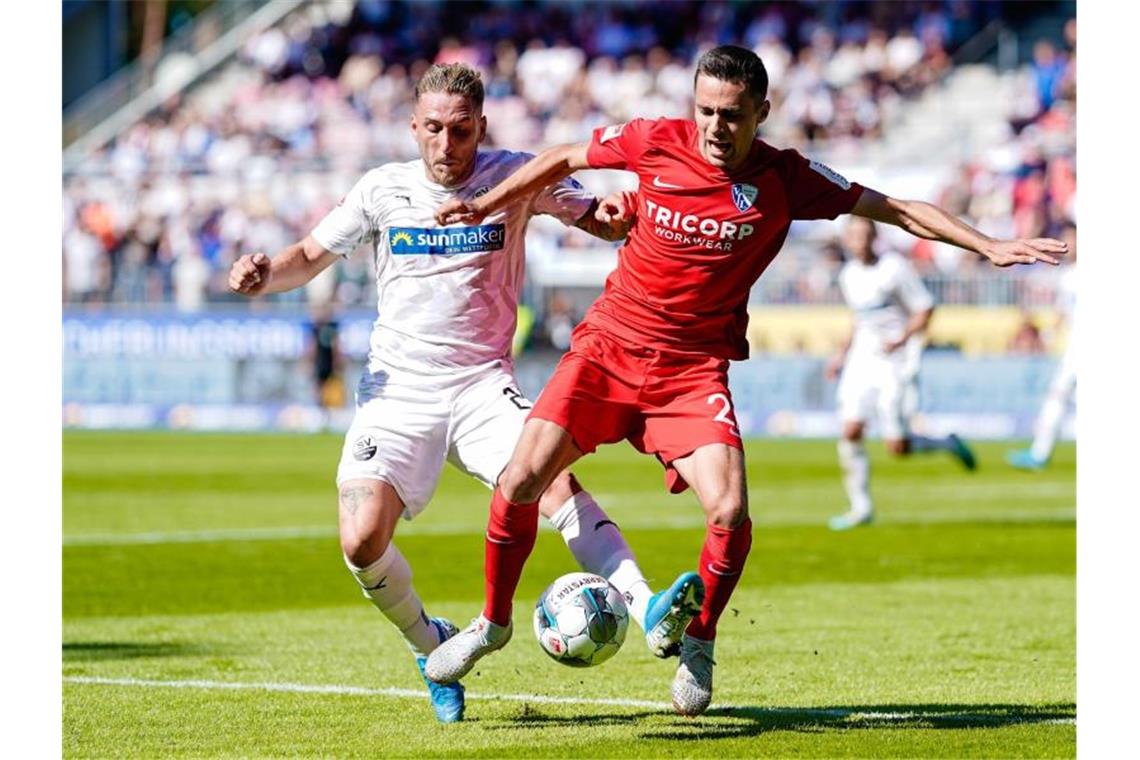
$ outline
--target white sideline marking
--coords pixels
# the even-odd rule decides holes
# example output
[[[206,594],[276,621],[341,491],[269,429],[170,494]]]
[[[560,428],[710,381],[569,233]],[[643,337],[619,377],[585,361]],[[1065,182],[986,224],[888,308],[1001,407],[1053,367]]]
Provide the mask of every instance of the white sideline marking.
[[[276,692],[368,696],[381,696],[427,700],[427,691],[398,688],[375,688],[338,685],[321,685],[290,683],[271,683],[225,682],[201,680],[150,680],[130,678],[111,678],[75,676],[63,678],[65,682],[87,684],[216,690],[256,690]],[[552,696],[529,694],[480,694],[467,692],[468,699],[576,705],[599,705],[623,707],[637,707],[653,709],[672,709],[671,703],[639,700],[600,698],[596,699]]]
[[[84,534],[63,537],[63,546],[109,546],[277,540],[305,538],[336,538],[336,527],[330,525],[159,532]],[[1013,510],[981,514],[973,514],[951,511],[933,511],[911,516],[892,518],[889,514],[878,520],[879,525],[910,525],[1009,522],[1019,523],[1072,521],[1076,519],[1075,508],[1063,507],[1037,510]],[[618,514],[615,518],[622,528],[634,530],[687,530],[703,527],[704,522],[694,508],[694,515],[688,518],[624,519]],[[437,525],[409,525],[399,532],[403,535],[468,535],[483,533],[486,526],[472,525],[441,524]],[[790,527],[823,526],[826,520],[790,514],[786,516],[752,516],[755,526]],[[540,522],[540,529],[550,530],[548,523]]]
[[[377,688],[337,685],[259,682],[234,682],[199,680],[157,680],[76,676],[64,676],[63,681],[68,683],[141,687],[216,690],[253,690],[290,693],[305,693],[360,696],[382,696],[423,700],[428,696],[424,691],[391,687]],[[959,713],[936,714],[909,712],[864,712],[835,708],[749,708],[727,705],[716,705],[715,709],[730,711],[756,711],[777,715],[840,718],[852,721],[868,720],[897,722],[924,718],[937,721],[992,721],[996,724],[1027,722],[1066,725],[1075,725],[1075,718],[1048,719],[1036,721],[1031,718],[1023,720],[1010,719],[999,715]],[[467,692],[468,699],[553,704],[630,707],[672,711],[672,706],[669,702],[608,698],[582,698],[527,694],[482,694]]]

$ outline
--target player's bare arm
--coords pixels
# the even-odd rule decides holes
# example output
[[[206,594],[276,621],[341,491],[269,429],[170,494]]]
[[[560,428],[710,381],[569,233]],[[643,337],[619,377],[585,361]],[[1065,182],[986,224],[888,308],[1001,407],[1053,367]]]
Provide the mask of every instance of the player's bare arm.
[[[897,338],[886,342],[883,347],[885,353],[892,353],[906,344],[910,338],[925,331],[928,327],[934,312],[934,308],[930,308],[917,312],[910,317],[906,328],[902,334]]]
[[[589,143],[556,145],[537,155],[489,192],[477,199],[466,200],[452,199],[443,204],[436,213],[436,221],[442,225],[459,223],[471,225],[480,223],[484,217],[521,198],[533,195],[545,187],[560,181],[578,170],[588,168],[587,155]]]
[[[229,286],[232,291],[249,296],[255,296],[288,291],[306,284],[336,261],[337,256],[324,248],[309,235],[302,240],[290,245],[271,258],[264,253],[244,254],[232,265],[229,277]]]
[[[1054,265],[1059,263],[1056,257],[1068,253],[1067,243],[1051,238],[1041,238],[1010,240],[997,240],[986,235],[934,205],[919,201],[894,199],[868,188],[862,194],[850,213],[899,227],[918,237],[945,242],[983,255],[995,265],[1001,267],[1017,264],[1031,264],[1039,261]]]

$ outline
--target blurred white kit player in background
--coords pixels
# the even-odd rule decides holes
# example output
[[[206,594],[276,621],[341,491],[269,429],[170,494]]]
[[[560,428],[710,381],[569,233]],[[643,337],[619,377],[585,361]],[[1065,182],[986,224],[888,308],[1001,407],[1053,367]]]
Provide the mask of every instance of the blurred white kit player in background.
[[[306,238],[270,258],[261,253],[242,257],[231,269],[230,288],[246,295],[279,292],[300,286],[362,245],[371,244],[377,272],[378,314],[372,330],[368,363],[357,389],[355,418],[345,439],[337,474],[340,537],[345,561],[367,598],[401,631],[422,673],[427,654],[458,630],[444,618],[429,618],[411,583],[412,569],[391,540],[400,517],[412,519],[432,500],[445,460],[491,488],[509,460],[532,403],[516,387],[511,352],[525,263],[525,229],[533,214],[548,214],[606,240],[622,239],[630,226],[611,202],[599,202],[571,178],[545,188],[472,226],[438,227],[432,215],[450,197],[472,198],[499,184],[532,156],[524,153],[477,149],[486,129],[482,84],[476,71],[458,63],[431,66],[418,84],[411,126],[422,158],[370,170]],[[666,649],[699,608],[682,608],[671,600],[699,592],[700,578],[691,573],[654,598],[618,527],[566,470],[545,491],[539,507],[560,532],[581,568],[607,578],[626,597],[633,619],[656,635],[646,637],[652,649]],[[440,722],[460,721],[465,705],[461,684],[439,685],[424,677]]]
[[[839,275],[839,282],[846,303],[854,312],[852,333],[826,367],[829,380],[843,372],[836,392],[842,431],[837,448],[850,510],[831,519],[831,528],[841,530],[868,523],[873,519],[873,506],[869,491],[869,463],[863,442],[866,425],[873,418],[889,452],[898,457],[925,451],[948,450],[969,469],[975,469],[975,459],[967,446],[954,434],[939,439],[911,433],[909,422],[919,406],[917,380],[926,329],[934,312],[934,300],[909,261],[896,253],[877,254],[874,248],[876,232],[873,221],[854,216],[845,226],[842,243],[849,256]]]
[[[1067,326],[1065,349],[1059,365],[1052,378],[1046,399],[1037,417],[1033,439],[1030,448],[1008,452],[1007,461],[1014,467],[1027,470],[1042,470],[1051,459],[1069,405],[1073,400],[1076,384],[1076,308],[1077,286],[1076,257],[1076,227],[1067,223],[1060,237],[1069,245],[1070,252],[1065,267],[1060,274],[1055,303],[1058,319],[1058,327]]]

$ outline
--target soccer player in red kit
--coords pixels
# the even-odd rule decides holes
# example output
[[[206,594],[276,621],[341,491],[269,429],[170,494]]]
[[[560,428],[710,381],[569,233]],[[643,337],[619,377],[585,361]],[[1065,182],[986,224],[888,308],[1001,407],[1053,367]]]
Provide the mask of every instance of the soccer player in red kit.
[[[769,112],[766,70],[754,52],[723,45],[701,56],[695,74],[695,120],[641,119],[596,130],[590,142],[549,148],[479,199],[450,201],[437,212],[437,222],[468,224],[582,168],[607,168],[634,171],[640,178],[635,221],[603,293],[574,332],[572,345],[540,396],[494,492],[485,544],[486,605],[470,626],[431,653],[424,672],[435,681],[448,684],[464,675],[479,658],[502,647],[510,639],[512,600],[525,561],[533,547],[537,528],[537,499],[556,474],[599,445],[627,439],[639,451],[656,456],[664,465],[668,487],[675,494],[691,486],[706,514],[707,530],[697,569],[706,586],[703,604],[680,638],[680,661],[672,687],[672,704],[683,715],[701,714],[711,702],[715,628],[744,567],[752,543],[743,452],[727,378],[729,361],[747,358],[747,304],[750,288],[780,250],[792,220],[832,218],[848,213],[899,226],[917,236],[947,242],[984,255],[998,266],[1039,261],[1055,264],[1066,245],[1051,239],[997,241],[927,203],[893,199],[849,181],[795,151],[775,149],[755,136]],[[629,210],[614,205],[611,212],[621,217]]]

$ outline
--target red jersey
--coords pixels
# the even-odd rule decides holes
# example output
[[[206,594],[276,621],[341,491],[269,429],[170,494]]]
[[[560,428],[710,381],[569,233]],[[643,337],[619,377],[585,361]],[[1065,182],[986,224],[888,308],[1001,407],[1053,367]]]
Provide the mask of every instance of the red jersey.
[[[602,329],[624,342],[655,349],[709,354],[726,359],[747,358],[747,304],[750,289],[778,253],[793,220],[831,218],[850,211],[864,189],[793,150],[778,150],[756,138],[745,163],[730,174],[708,163],[699,153],[697,128],[692,120],[636,120],[595,130],[587,155],[590,167],[630,170],[639,175],[637,218],[619,254],[618,266],[606,280],[604,293],[590,309],[581,325]]]

